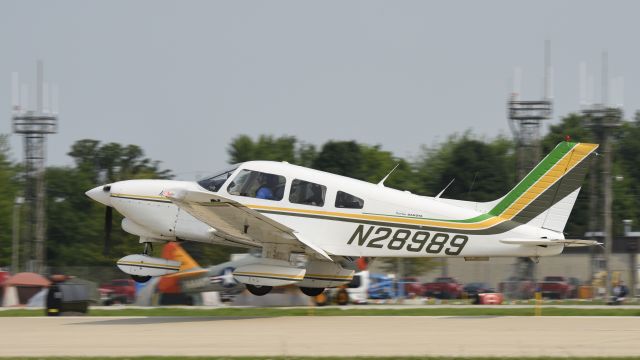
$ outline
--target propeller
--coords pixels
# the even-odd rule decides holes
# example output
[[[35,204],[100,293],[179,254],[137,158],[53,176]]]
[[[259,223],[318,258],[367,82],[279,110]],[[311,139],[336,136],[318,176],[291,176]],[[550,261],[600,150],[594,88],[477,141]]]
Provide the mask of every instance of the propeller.
[[[113,216],[113,208],[109,206],[105,206],[104,230],[104,242],[103,255],[108,256],[110,251],[111,243],[112,222]],[[105,192],[109,192],[111,188],[110,186],[104,186],[102,190]]]

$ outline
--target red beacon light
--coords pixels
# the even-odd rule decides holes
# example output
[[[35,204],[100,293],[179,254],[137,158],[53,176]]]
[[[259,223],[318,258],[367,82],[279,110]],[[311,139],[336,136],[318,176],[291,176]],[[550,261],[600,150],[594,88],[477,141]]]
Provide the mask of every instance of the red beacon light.
[[[565,135],[564,139],[566,142],[570,142],[571,140],[571,136],[569,135]]]

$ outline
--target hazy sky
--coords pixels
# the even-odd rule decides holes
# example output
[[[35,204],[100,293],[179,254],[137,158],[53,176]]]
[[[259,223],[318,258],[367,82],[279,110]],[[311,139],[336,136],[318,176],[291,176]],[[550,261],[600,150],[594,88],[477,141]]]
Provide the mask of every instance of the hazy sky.
[[[510,135],[505,110],[514,66],[523,67],[523,98],[536,99],[542,95],[544,39],[551,39],[555,103],[554,122],[579,106],[578,65],[583,60],[599,85],[601,51],[608,50],[611,77],[624,76],[626,115],[640,108],[640,75],[638,46],[640,2],[594,1],[146,1],[0,1],[0,115],[0,133],[10,133],[10,104],[11,72],[18,71],[22,79],[34,85],[36,58],[45,60],[45,79],[60,86],[60,133],[50,136],[48,164],[63,165],[72,162],[66,154],[74,141],[85,138],[140,145],[151,158],[160,160],[182,178],[189,179],[223,168],[228,158],[226,149],[231,139],[239,134],[294,135],[301,140],[319,145],[330,139],[354,140],[379,145],[401,157],[417,156],[422,144],[433,144],[453,133],[468,130],[491,137],[501,134]],[[14,134],[12,142],[14,158],[22,158],[22,140]]]

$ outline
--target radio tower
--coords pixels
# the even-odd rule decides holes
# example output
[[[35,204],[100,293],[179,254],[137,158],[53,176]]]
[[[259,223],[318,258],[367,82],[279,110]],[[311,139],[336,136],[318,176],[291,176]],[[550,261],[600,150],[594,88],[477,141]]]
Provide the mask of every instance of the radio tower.
[[[545,43],[544,60],[544,84],[542,100],[526,101],[520,99],[520,75],[517,70],[514,76],[514,87],[512,95],[508,102],[508,112],[509,124],[514,136],[516,148],[517,181],[521,180],[533,169],[540,160],[541,155],[540,136],[540,127],[543,120],[550,119],[552,114],[552,69],[550,63],[550,43],[548,39]],[[516,276],[522,280],[530,280],[534,278],[534,263],[528,258],[518,258],[516,265]]]
[[[13,132],[24,136],[24,181],[25,185],[24,196],[27,214],[27,224],[24,236],[27,261],[26,270],[44,274],[46,261],[46,248],[45,244],[46,230],[45,203],[45,181],[44,177],[46,158],[46,139],[48,134],[53,134],[57,132],[57,93],[56,89],[49,94],[49,86],[43,82],[43,63],[39,60],[37,64],[36,97],[36,110],[28,110],[28,87],[25,85],[19,86],[17,74],[13,76],[13,106],[12,110]],[[51,102],[52,107],[48,108]]]

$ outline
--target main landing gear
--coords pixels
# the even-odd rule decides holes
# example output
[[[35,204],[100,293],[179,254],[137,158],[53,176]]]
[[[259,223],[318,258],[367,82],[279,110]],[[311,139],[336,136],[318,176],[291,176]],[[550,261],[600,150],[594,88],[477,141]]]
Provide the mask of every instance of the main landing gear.
[[[302,293],[308,296],[313,297],[320,295],[326,289],[324,288],[319,288],[303,287],[299,287]]]
[[[246,287],[249,292],[254,295],[258,296],[262,296],[267,294],[271,291],[273,287],[271,286],[262,286],[256,285],[246,284]]]

